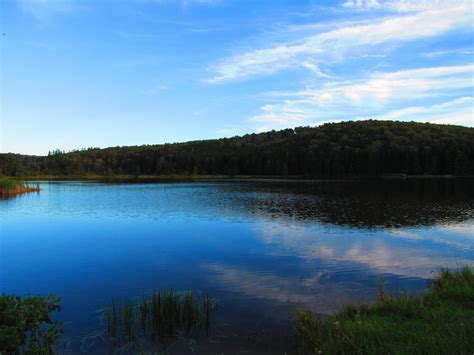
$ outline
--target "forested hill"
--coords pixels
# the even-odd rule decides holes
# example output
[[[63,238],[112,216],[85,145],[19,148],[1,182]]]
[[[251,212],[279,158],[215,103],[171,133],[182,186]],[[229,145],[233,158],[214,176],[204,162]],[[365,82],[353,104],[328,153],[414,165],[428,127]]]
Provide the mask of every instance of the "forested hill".
[[[474,175],[474,129],[460,126],[371,120],[328,124],[315,128],[303,127],[223,139],[196,141],[184,143],[91,149],[66,153],[56,152],[43,157],[0,154],[0,173],[11,176],[44,175],[137,175],[200,174],[296,176],[315,177],[372,176],[386,173]]]

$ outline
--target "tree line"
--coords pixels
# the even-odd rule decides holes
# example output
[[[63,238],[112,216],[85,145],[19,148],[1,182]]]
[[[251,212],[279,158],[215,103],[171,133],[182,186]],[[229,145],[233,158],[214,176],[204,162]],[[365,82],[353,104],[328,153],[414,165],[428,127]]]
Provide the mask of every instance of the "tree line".
[[[7,176],[64,175],[167,175],[171,174],[188,175],[194,174],[209,175],[219,174],[228,175],[328,177],[371,176],[389,173],[474,175],[474,129],[460,126],[423,123],[368,120],[325,124],[318,127],[301,127],[237,137],[169,144],[133,146],[129,147],[91,148],[66,153],[59,150],[52,151],[48,156],[31,156],[15,154],[0,154],[0,173]]]

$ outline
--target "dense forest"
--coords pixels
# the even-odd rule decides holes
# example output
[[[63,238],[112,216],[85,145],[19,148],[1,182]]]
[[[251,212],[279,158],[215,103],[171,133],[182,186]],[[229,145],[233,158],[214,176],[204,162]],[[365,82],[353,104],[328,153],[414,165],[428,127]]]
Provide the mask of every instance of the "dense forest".
[[[389,173],[474,175],[474,128],[423,123],[368,120],[326,124],[315,128],[303,127],[237,137],[170,144],[126,147],[92,148],[65,153],[58,150],[51,152],[46,156],[29,156],[14,154],[0,154],[0,174],[11,176],[54,175],[102,175],[106,176],[121,175],[167,175],[174,174],[185,175],[194,174],[209,175],[218,174],[229,175],[322,177],[371,176]]]

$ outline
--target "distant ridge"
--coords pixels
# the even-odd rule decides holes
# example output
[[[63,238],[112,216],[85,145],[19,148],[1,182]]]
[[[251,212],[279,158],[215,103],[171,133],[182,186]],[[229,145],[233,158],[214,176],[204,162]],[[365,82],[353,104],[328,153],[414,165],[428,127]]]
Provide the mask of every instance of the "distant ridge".
[[[237,137],[169,144],[91,149],[66,153],[56,151],[47,156],[27,156],[15,154],[0,154],[0,174],[11,176],[38,176],[42,175],[79,176],[94,175],[103,176],[126,175],[218,175],[233,176],[237,175],[256,176],[340,177],[361,176],[378,176],[386,174],[474,175],[474,128],[460,126],[423,123],[368,120],[325,124],[318,127],[301,127]]]

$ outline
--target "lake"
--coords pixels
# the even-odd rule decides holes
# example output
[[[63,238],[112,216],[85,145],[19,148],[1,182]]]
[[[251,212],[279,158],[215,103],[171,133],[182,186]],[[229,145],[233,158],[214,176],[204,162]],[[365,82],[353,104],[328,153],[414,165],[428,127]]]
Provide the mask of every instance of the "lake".
[[[0,292],[8,294],[53,294],[61,297],[63,309],[58,318],[64,321],[65,336],[60,353],[102,353],[108,348],[101,337],[101,310],[110,304],[112,299],[133,299],[156,290],[192,290],[206,292],[218,299],[218,306],[213,315],[210,336],[180,341],[170,349],[170,353],[292,353],[292,315],[296,306],[306,307],[324,316],[346,304],[376,300],[380,279],[384,278],[387,292],[394,295],[420,292],[442,267],[456,268],[466,264],[474,266],[474,182],[468,179],[408,179],[404,180],[319,181],[194,181],[142,183],[40,182],[41,192],[0,200]]]

